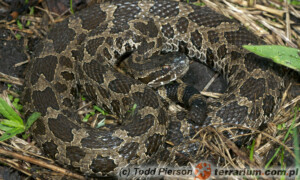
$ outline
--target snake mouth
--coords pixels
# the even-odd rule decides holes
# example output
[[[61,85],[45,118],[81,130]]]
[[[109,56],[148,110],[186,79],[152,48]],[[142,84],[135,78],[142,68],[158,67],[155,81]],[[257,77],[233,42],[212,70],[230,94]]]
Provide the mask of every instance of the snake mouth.
[[[168,69],[168,72],[163,75],[160,76],[156,78],[149,82],[148,83],[149,86],[155,88],[162,86],[176,80],[176,79],[180,78],[184,75],[185,75],[189,68],[189,61],[181,59],[176,66],[174,65],[173,65],[170,67],[169,65],[165,65],[169,67],[163,67],[163,69],[166,68]],[[161,71],[164,72],[164,70]]]

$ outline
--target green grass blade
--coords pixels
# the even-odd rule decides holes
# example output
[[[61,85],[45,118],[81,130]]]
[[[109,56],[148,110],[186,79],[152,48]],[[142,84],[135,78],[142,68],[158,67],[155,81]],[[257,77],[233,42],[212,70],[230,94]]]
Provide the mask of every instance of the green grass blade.
[[[29,129],[29,128],[41,115],[41,113],[35,112],[28,118],[26,125],[25,126],[25,131]]]
[[[284,144],[289,136],[289,134],[292,134],[292,130],[293,130],[296,119],[297,118],[294,118],[291,125],[290,126],[287,133],[285,135],[283,141]],[[280,151],[282,147],[281,145],[276,151],[272,157],[267,163],[265,166],[265,169],[268,169],[271,163],[274,159],[276,156],[277,158],[277,156]]]
[[[1,114],[8,119],[14,121],[18,122],[23,125],[23,120],[21,118],[2,98],[0,98],[0,114]]]
[[[296,168],[300,169],[300,150],[298,136],[298,128],[296,127],[294,127],[293,132],[293,143],[295,155],[296,157],[295,162]],[[298,112],[298,108],[295,108],[294,119],[294,121],[296,121],[297,115],[299,111]],[[300,175],[297,175],[299,176],[294,179],[296,179],[300,180]]]
[[[10,138],[15,136],[16,135],[21,133],[24,132],[24,129],[20,128],[14,128],[10,130],[5,132],[0,138],[0,141],[4,141]]]
[[[249,156],[251,162],[252,161],[254,160],[254,150],[255,144],[255,140],[253,140],[250,151],[250,158]]]
[[[255,46],[249,45],[244,45],[243,47],[248,50],[258,55],[263,57],[272,59],[274,62],[285,66],[300,72],[300,50],[298,49],[283,46],[275,45],[259,45]]]
[[[0,130],[5,131],[5,132],[10,130],[15,128],[10,127],[0,124]]]
[[[24,128],[24,125],[23,125],[18,122],[10,120],[4,120],[0,122],[0,124],[4,125],[5,126],[16,128]]]
[[[99,107],[97,106],[93,106],[94,109],[98,111],[103,115],[107,115],[107,113]]]

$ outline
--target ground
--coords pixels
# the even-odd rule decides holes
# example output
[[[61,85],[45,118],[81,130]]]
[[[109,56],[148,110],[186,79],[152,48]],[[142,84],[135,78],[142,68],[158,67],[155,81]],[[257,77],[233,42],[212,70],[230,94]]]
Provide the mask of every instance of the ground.
[[[21,1],[0,0],[0,90],[2,98],[7,98],[7,93],[18,99],[22,91],[22,84],[27,63],[31,58],[32,50],[37,41],[43,38],[51,26],[55,23],[61,21],[70,14],[68,3],[70,1],[45,1],[41,3],[34,1],[29,1],[29,5]],[[290,126],[294,121],[299,133],[299,98],[299,84],[291,91],[295,98],[287,98],[282,105],[281,111],[275,114],[273,122],[267,124],[267,128],[252,137],[255,139],[253,160],[248,160],[251,155],[251,148],[244,147],[240,148],[224,137],[218,136],[213,139],[208,138],[203,140],[206,147],[213,155],[218,156],[221,161],[229,167],[242,168],[246,166],[255,167],[264,167],[274,156],[274,159],[271,164],[275,166],[279,166],[283,168],[295,165],[295,147],[299,149],[299,145],[292,144],[296,137],[291,135],[287,135]],[[292,0],[290,5],[279,0],[265,0],[257,1],[256,4],[249,4],[245,1],[230,0],[221,2],[216,0],[203,0],[198,5],[206,5],[218,12],[230,17],[238,20],[250,30],[262,38],[269,44],[278,44],[293,47],[299,49],[300,43],[300,4]],[[15,179],[24,178],[31,176],[50,179],[51,178],[55,179],[60,176],[64,175],[68,177],[69,173],[57,166],[51,167],[50,173],[44,166],[54,161],[42,159],[33,154],[30,158],[19,149],[33,153],[40,154],[40,150],[33,144],[29,138],[25,141],[19,136],[0,145],[0,178],[9,179]],[[196,63],[191,65],[191,69],[184,79],[193,83],[201,90],[206,83],[199,83],[194,79],[204,79],[201,77],[207,77],[206,82],[210,81],[216,74],[212,71]],[[209,91],[222,93],[225,89],[226,83],[219,77],[214,82]],[[79,0],[73,0],[73,6],[75,11],[83,8],[87,5]],[[215,131],[208,129],[202,134],[217,133]],[[3,153],[7,155],[7,151],[14,151],[10,156],[3,156]],[[237,154],[239,158],[232,158],[231,153]],[[72,173],[70,177],[80,177]],[[8,83],[13,86],[8,90]],[[215,140],[214,144],[206,143]],[[18,17],[13,12],[19,12]],[[293,111],[298,107],[298,112]],[[94,1],[88,1],[91,5]],[[34,13],[31,11],[34,6]],[[196,76],[199,78],[191,78]]]

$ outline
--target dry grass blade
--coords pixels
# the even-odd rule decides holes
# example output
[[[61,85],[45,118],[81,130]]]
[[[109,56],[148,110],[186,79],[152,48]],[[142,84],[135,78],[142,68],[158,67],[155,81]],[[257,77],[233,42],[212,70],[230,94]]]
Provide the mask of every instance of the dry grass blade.
[[[74,177],[72,178],[80,179],[84,180],[85,178],[83,176],[70,172],[70,171],[59,167],[51,164],[48,163],[50,162],[47,162],[26,156],[13,152],[3,149],[0,148],[0,154],[2,154],[2,156],[9,156],[14,158],[17,159],[23,160],[30,163],[34,164],[50,169],[54,171],[59,172],[67,176]]]
[[[0,81],[12,84],[15,84],[21,86],[23,85],[24,80],[20,78],[18,78],[4,74],[5,73],[0,72]]]

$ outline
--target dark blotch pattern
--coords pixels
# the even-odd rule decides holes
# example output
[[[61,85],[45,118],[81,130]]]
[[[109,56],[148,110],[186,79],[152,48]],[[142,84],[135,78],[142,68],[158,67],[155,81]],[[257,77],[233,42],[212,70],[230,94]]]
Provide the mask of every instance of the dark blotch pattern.
[[[61,72],[61,74],[64,79],[68,81],[73,80],[75,79],[73,78],[75,78],[73,73],[69,72]]]
[[[62,139],[60,140],[70,142],[73,140],[73,136],[72,129],[76,129],[77,130],[81,127],[79,127],[70,121],[68,120],[66,116],[60,114],[56,119],[52,118],[49,118],[48,121],[49,128],[57,138]]]
[[[178,121],[171,121],[168,127],[168,129],[166,138],[169,142],[170,141],[176,145],[180,144],[183,139],[183,135],[181,131],[180,132],[181,123]]]
[[[205,7],[193,6],[194,12],[191,12],[188,16],[190,20],[196,23],[200,26],[211,27],[216,27],[222,23],[225,22],[233,22],[233,20],[231,20],[222,15],[219,14],[212,10]]]
[[[45,127],[44,123],[42,119],[38,119],[35,123],[36,127],[33,131],[34,134],[37,135],[45,135]]]
[[[265,79],[261,78],[259,79],[255,79],[251,77],[248,79],[247,79],[241,87],[240,90],[240,95],[246,97],[247,97],[248,100],[253,101],[262,97],[266,90],[265,89]]]
[[[181,17],[178,21],[176,25],[177,31],[183,34],[186,33],[188,28],[189,22],[185,17]]]
[[[110,95],[109,91],[105,89],[100,86],[98,87],[97,88],[99,92],[103,98],[107,98],[107,100],[110,96]]]
[[[68,57],[62,56],[61,56],[59,60],[59,64],[62,66],[70,68],[74,67],[73,66],[73,65],[71,61]]]
[[[227,50],[226,45],[223,45],[218,48],[217,52],[219,59],[223,59],[227,53]]]
[[[233,102],[223,107],[218,111],[217,111],[216,115],[223,119],[224,124],[225,123],[242,122],[244,121],[248,113],[248,108],[245,106],[239,106],[237,102]]]
[[[107,37],[105,41],[109,46],[113,46],[114,39],[111,37]]]
[[[264,115],[269,116],[270,116],[273,111],[275,104],[274,97],[269,95],[268,95],[264,98],[263,103],[263,105]]]
[[[114,130],[110,131],[105,130],[101,131],[103,129],[90,129],[89,134],[89,136],[81,140],[82,147],[91,148],[110,148],[114,149],[114,148],[119,146],[123,141],[122,139],[113,136],[112,133],[114,133]]]
[[[129,29],[129,27],[128,22],[135,18],[135,17],[141,10],[139,6],[138,8],[138,2],[131,1],[131,2],[120,3],[115,4],[117,5],[117,8],[114,13],[114,16],[119,18],[115,18],[113,21],[114,26],[111,29],[111,33],[117,33],[122,32],[125,30]]]
[[[139,108],[143,108],[148,106],[151,107],[155,108],[155,109],[159,107],[159,100],[157,96],[153,90],[149,88],[146,87],[143,93],[141,92],[137,92],[132,94],[134,101],[138,106]]]
[[[84,89],[85,87],[86,92],[91,99],[96,100],[97,98],[96,92],[93,86],[89,83],[85,83],[84,86],[85,84]]]
[[[55,83],[54,86],[55,90],[60,93],[61,93],[67,90],[67,86],[64,84],[62,84],[58,82],[59,83]]]
[[[240,80],[244,78],[246,74],[245,71],[241,71],[236,75],[235,79],[238,80]]]
[[[276,90],[274,89],[278,88],[279,84],[279,82],[275,80],[274,76],[272,75],[271,75],[267,78],[268,86],[269,88],[273,90]]]
[[[72,55],[72,57],[76,58],[74,59],[78,61],[83,61],[84,53],[84,49],[82,48],[78,48],[77,50],[73,50],[71,51]]]
[[[230,70],[228,74],[229,78],[230,77],[238,71],[239,67],[238,65],[233,65]]]
[[[116,40],[116,47],[119,49],[121,49],[123,45],[124,40],[122,39],[124,38],[118,37]]]
[[[83,66],[83,70],[87,75],[89,77],[94,80],[100,84],[102,84],[104,81],[102,74],[106,73],[106,68],[99,63],[98,61],[94,60],[93,60],[89,63],[85,63]]]
[[[197,29],[196,31],[192,32],[191,35],[191,40],[194,46],[199,50],[201,49],[202,45],[202,40],[203,40],[202,36],[198,31]]]
[[[70,108],[73,106],[71,99],[67,98],[66,98],[64,99],[63,100],[63,105]]]
[[[159,124],[163,125],[167,124],[169,118],[167,113],[166,112],[163,108],[160,108],[159,112],[158,117]]]
[[[124,106],[128,106],[132,104],[133,104],[132,101],[132,99],[128,97],[124,97],[123,99],[122,97],[122,104],[123,102]]]
[[[167,25],[162,25],[162,26],[161,30],[163,35],[168,38],[173,38],[174,36],[174,31],[170,24],[165,24]]]
[[[116,79],[111,81],[108,86],[110,89],[111,90],[117,93],[119,93],[128,94],[131,89],[131,85],[137,84],[138,83],[134,81],[134,80],[123,75],[119,74],[117,78]]]
[[[85,39],[87,35],[83,33],[82,32],[79,36],[78,34],[77,40],[77,44],[81,44]]]
[[[78,162],[85,157],[86,152],[84,152],[84,150],[79,147],[75,146],[67,146],[66,149],[66,154],[67,158],[72,159],[73,162],[76,161],[74,162]]]
[[[104,37],[100,37],[100,38],[93,39],[88,41],[86,47],[86,49],[91,56],[95,55],[96,52],[98,47],[104,42]]]
[[[112,102],[111,100],[111,105],[114,112],[118,117],[121,117],[121,113],[120,110],[121,110],[120,106],[120,102],[117,100],[113,100]]]
[[[147,150],[146,154],[151,156],[153,153],[154,155],[155,151],[156,153],[160,145],[162,145],[162,141],[164,137],[163,136],[158,134],[154,134],[154,135],[149,137],[146,142],[146,146]]]
[[[245,27],[239,27],[241,28],[237,31],[225,32],[224,35],[228,43],[233,44],[239,47],[243,46],[241,45],[246,45],[250,43],[253,44],[259,44],[259,42],[256,36],[251,33],[244,28]]]
[[[58,110],[59,108],[58,104],[56,100],[57,99],[54,93],[50,87],[48,87],[43,91],[34,91],[32,95],[33,103],[36,108],[35,110],[38,112],[40,112],[44,117],[46,114],[48,106],[54,109]]]
[[[143,134],[149,130],[154,124],[154,121],[155,117],[153,115],[149,114],[144,117],[145,118],[135,120],[135,121],[130,123],[126,126],[121,129],[128,131],[128,135],[133,137],[135,136],[139,136]]]
[[[241,57],[241,54],[239,52],[233,51],[231,53],[231,58],[232,62],[234,60],[236,60]]]
[[[104,22],[104,21],[106,18],[106,13],[104,11],[103,12],[99,6],[91,6],[93,7],[84,10],[78,13],[78,17],[81,19],[82,23],[82,28],[89,30],[95,29],[100,23]],[[92,17],[91,15],[92,13]]]
[[[128,161],[133,160],[139,158],[139,157],[136,153],[139,147],[139,143],[133,142],[129,143],[127,143],[119,149],[118,153],[124,158]]]
[[[56,154],[58,153],[57,146],[53,141],[49,141],[51,142],[46,142],[41,146],[43,146],[43,150],[45,153],[50,155],[50,157],[55,158],[55,154]]]
[[[177,2],[161,1],[156,1],[154,5],[150,8],[149,12],[155,14],[153,15],[161,17],[163,18],[170,17],[174,17],[178,15],[179,13],[179,9],[178,4]]]
[[[153,19],[150,19],[147,24],[140,22],[138,22],[134,24],[134,27],[141,32],[141,33],[150,37],[156,37],[158,33],[158,30],[155,24]]]
[[[104,48],[103,51],[103,56],[108,60],[110,60],[112,57],[107,48]]]
[[[35,85],[34,84],[38,81],[38,79],[42,73],[44,75],[46,80],[50,82],[54,79],[54,75],[56,67],[58,63],[58,61],[57,57],[50,55],[43,58],[37,58],[35,61],[35,63],[32,69],[31,76],[31,84]]]
[[[112,159],[110,159],[107,157],[97,156],[97,158],[95,158],[92,162],[91,166],[90,167],[94,173],[100,172],[105,173],[107,173],[114,170],[117,166]]]
[[[39,57],[40,53],[43,52],[45,44],[43,44],[45,43],[41,41],[39,42],[38,43],[34,48],[34,55],[35,57]]]
[[[76,34],[75,34],[74,30],[73,30],[68,27],[68,23],[70,23],[66,20],[62,22],[55,25],[55,26],[48,34],[48,38],[52,40],[53,42],[53,46],[54,50],[58,53],[60,53],[66,49],[66,48],[70,43],[70,41],[73,41],[75,37]]]
[[[103,24],[99,26],[92,30],[91,31],[88,35],[88,37],[90,37],[97,36],[101,34],[109,28],[107,28],[108,24],[106,23],[107,24]]]
[[[260,57],[252,53],[248,53],[245,57],[245,66],[249,72],[251,72],[255,69],[259,68],[265,71],[266,70],[268,69],[268,66],[270,66],[270,62],[269,64],[268,59]]]
[[[207,62],[206,62],[209,67],[213,68],[215,63],[214,60],[215,62],[215,56],[213,52],[210,48],[207,48],[206,57]]]
[[[217,33],[214,31],[209,31],[207,32],[208,38],[208,39],[211,43],[212,44],[213,44],[219,41],[218,33]]]
[[[27,89],[24,90],[23,99],[22,97],[22,102],[25,106],[26,103],[30,103],[32,101],[31,98],[31,90],[27,88]]]
[[[143,39],[142,43],[141,44],[138,48],[137,51],[139,54],[143,54],[146,53],[146,52],[154,47],[154,42],[149,42],[149,43],[145,40],[147,39]]]

